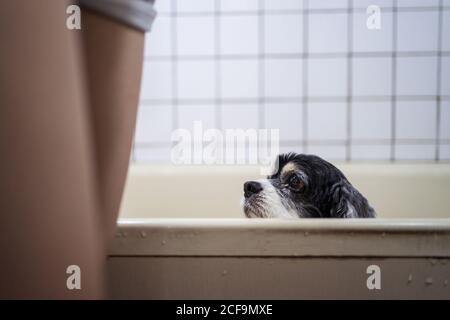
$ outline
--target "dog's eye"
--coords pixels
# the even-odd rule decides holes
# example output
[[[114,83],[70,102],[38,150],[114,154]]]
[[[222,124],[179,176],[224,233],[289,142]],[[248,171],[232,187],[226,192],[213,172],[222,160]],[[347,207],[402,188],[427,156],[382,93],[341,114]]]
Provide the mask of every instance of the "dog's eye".
[[[296,175],[293,175],[289,178],[288,183],[289,187],[294,191],[295,191],[299,192],[303,190],[304,186],[304,184],[302,180]]]

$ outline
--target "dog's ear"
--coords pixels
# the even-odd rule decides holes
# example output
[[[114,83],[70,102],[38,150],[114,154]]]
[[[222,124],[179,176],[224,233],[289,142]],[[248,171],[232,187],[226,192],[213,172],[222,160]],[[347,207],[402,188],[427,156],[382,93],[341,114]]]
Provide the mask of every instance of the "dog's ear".
[[[330,216],[334,218],[343,218],[347,217],[348,207],[348,195],[346,191],[345,193],[344,187],[340,184],[333,186],[332,190],[332,194],[331,196],[332,204],[330,212]]]
[[[333,189],[332,196],[332,206],[330,212],[331,217],[342,218],[355,218],[374,217],[377,215],[373,209],[369,204],[366,198],[359,193],[352,185],[348,184],[341,184],[341,183],[331,188]]]

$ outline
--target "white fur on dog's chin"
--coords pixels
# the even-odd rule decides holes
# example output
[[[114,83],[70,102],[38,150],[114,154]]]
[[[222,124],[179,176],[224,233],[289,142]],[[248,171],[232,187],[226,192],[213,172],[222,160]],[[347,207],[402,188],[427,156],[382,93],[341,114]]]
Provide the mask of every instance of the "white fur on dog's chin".
[[[273,185],[266,179],[256,180],[262,185],[263,189],[258,196],[262,198],[263,206],[263,212],[257,212],[260,214],[258,215],[253,214],[254,217],[267,218],[298,218],[297,213],[293,210],[287,209],[283,204],[280,196]],[[242,207],[245,202],[245,197],[242,202]]]

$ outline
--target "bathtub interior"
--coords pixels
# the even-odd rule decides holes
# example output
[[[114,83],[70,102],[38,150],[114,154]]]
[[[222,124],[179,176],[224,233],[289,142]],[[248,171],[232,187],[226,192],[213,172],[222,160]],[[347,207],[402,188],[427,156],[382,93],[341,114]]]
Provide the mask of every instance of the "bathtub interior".
[[[242,186],[245,181],[261,178],[260,168],[255,166],[184,166],[135,164],[130,167],[119,218],[244,218],[240,205],[240,201],[243,195]],[[377,212],[379,218],[450,218],[450,163],[338,163],[336,165],[342,170],[352,184],[366,197]]]
[[[112,297],[119,299],[394,299],[450,299],[450,270],[450,164],[374,163],[337,164],[350,181],[367,197],[378,213],[378,219],[302,219],[294,220],[272,219],[243,219],[240,203],[243,182],[261,177],[259,167],[158,166],[134,165],[130,168],[116,236],[109,251],[108,272]],[[372,290],[367,287],[368,267],[380,267],[382,278],[382,290]]]

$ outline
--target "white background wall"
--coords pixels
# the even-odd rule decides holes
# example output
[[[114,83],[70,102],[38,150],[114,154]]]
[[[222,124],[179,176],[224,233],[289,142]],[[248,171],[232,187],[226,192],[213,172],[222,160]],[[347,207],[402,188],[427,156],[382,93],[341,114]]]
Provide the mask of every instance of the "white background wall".
[[[450,160],[450,0],[309,0],[155,0],[159,14],[151,33],[147,34],[140,108],[132,160],[137,162],[164,163],[170,161],[170,134],[177,128],[192,128],[193,120],[202,120],[206,128],[279,128],[281,132],[281,150],[314,153],[331,160],[422,160],[443,161]],[[366,7],[372,4],[381,6],[381,30],[368,30],[366,26]]]

